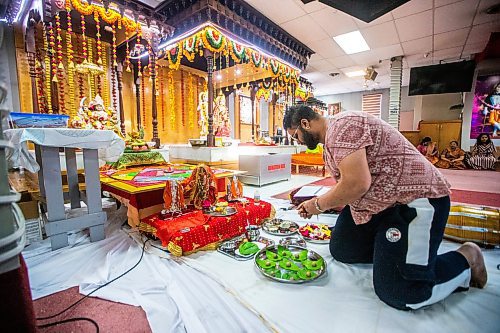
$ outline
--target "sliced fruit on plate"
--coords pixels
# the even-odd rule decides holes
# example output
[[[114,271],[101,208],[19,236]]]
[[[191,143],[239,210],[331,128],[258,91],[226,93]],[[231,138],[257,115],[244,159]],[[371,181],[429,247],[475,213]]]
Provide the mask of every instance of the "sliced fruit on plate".
[[[251,242],[244,242],[240,244],[239,248],[239,252],[243,255],[250,255],[255,253],[259,251],[259,248],[255,243]]]
[[[286,259],[284,259],[280,261],[279,264],[281,268],[291,271],[298,271],[299,269],[299,268],[295,263],[290,260]]]
[[[267,260],[270,260],[275,262],[280,261],[282,260],[282,256],[281,256],[278,254],[268,250],[266,250],[266,254]]]
[[[303,262],[301,261],[307,260],[308,256],[308,251],[306,250],[302,250],[301,252],[293,254],[291,258],[293,260],[299,262]]]
[[[275,262],[269,260],[265,260],[257,259],[256,261],[259,266],[260,267],[266,270],[267,269],[272,268],[270,267],[275,267]]]
[[[306,269],[302,269],[297,272],[298,277],[302,279],[303,280],[307,280],[315,278],[318,275],[314,272]]]
[[[302,262],[302,265],[308,270],[314,271],[322,268],[324,263],[322,258],[321,260],[321,258],[317,260],[306,260]]]

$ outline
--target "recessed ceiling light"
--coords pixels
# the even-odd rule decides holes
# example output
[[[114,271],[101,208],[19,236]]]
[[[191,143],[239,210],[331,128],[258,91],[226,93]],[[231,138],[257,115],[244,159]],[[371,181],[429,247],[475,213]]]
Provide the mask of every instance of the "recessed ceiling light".
[[[345,75],[349,77],[365,76],[364,75],[366,74],[365,70],[357,70],[355,71],[345,72]]]
[[[351,32],[333,37],[336,43],[343,49],[346,54],[352,54],[370,50],[370,48],[361,34],[359,30]]]

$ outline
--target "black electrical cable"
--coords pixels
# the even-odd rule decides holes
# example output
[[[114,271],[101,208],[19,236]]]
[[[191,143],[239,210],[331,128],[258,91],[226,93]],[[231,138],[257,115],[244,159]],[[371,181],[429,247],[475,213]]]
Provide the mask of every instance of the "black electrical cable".
[[[96,328],[96,332],[99,333],[99,327],[97,323],[93,320],[89,318],[83,317],[74,317],[76,318],[71,318],[55,322],[41,325],[36,326],[39,328],[45,328],[62,324],[70,322],[81,321],[86,321],[91,323]]]
[[[75,306],[94,293],[104,287],[108,285],[122,277],[131,271],[139,265],[144,255],[146,243],[151,239],[147,239],[144,243],[142,248],[142,252],[139,261],[132,267],[117,277],[109,281],[104,284],[83,297],[74,303],[58,313],[50,316],[36,318],[37,321],[42,320],[46,320],[54,318],[62,314]],[[37,327],[47,327],[44,325],[55,325],[59,323],[65,322],[68,320],[63,320],[57,322],[41,325]],[[86,320],[94,322],[93,320],[88,318],[83,318],[80,320]],[[99,331],[98,329],[97,327],[97,331]]]

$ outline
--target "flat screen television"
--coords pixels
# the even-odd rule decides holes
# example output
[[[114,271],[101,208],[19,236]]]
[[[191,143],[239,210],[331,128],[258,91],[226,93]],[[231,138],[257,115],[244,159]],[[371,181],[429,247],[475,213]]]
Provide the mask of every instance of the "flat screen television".
[[[417,95],[438,94],[448,93],[467,92],[471,92],[474,73],[476,65],[474,61],[461,61],[457,62],[419,67],[415,67],[410,69],[409,96]]]

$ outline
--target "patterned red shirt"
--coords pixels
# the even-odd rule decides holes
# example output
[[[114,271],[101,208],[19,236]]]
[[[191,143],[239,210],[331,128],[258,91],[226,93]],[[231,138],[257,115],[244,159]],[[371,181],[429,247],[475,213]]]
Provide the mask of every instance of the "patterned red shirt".
[[[326,166],[334,178],[339,181],[341,176],[338,166],[345,157],[362,148],[366,148],[367,159],[372,181],[369,190],[359,199],[354,202],[350,203],[351,213],[356,224],[362,224],[368,222],[372,216],[396,204],[406,204],[418,198],[436,198],[448,195],[450,186],[444,177],[402,134],[387,123],[378,118],[363,112],[343,112],[330,119],[325,139],[324,158]]]

